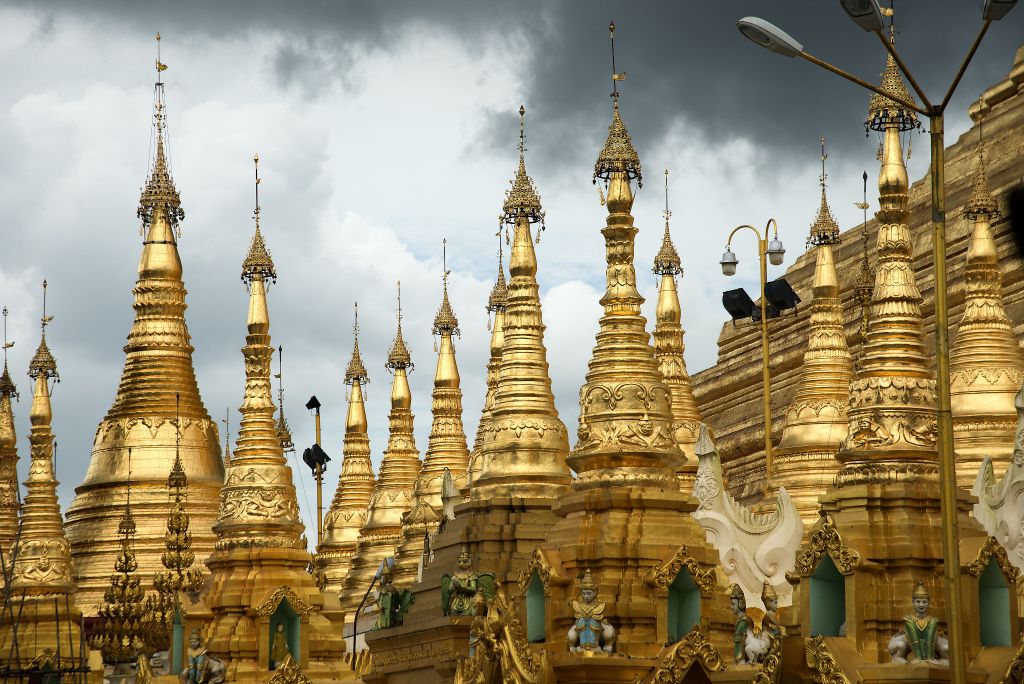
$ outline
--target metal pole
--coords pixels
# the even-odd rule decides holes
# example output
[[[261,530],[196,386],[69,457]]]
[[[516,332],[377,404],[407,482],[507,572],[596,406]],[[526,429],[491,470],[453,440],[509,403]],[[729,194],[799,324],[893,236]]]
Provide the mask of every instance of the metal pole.
[[[765,441],[764,446],[765,452],[766,474],[764,488],[764,493],[766,497],[770,494],[773,469],[771,427],[771,406],[769,360],[769,345],[766,298],[765,292],[767,280],[767,264],[766,260],[768,232],[767,228],[763,239],[758,235],[758,247],[760,266],[760,299],[761,321],[762,353],[763,406],[765,427]]]
[[[317,533],[318,547],[322,543],[324,530],[323,529],[323,499],[322,495],[323,469],[324,465],[318,464],[314,469],[317,487]],[[318,404],[315,410],[315,435],[316,443],[322,447],[321,440],[321,425],[320,408]]]
[[[944,118],[941,110],[935,109],[930,115],[931,164],[930,169],[935,291],[935,320],[937,400],[938,453],[940,473],[940,496],[945,583],[946,617],[949,641],[951,680],[954,684],[964,684],[966,676],[960,581],[959,534],[957,523],[957,489],[950,394],[945,217],[944,169]]]

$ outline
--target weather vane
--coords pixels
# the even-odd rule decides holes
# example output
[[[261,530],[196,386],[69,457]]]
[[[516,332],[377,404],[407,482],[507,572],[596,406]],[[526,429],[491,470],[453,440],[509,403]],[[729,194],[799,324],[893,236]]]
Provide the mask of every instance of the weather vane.
[[[669,208],[668,187],[669,170],[666,168],[664,173],[665,177],[665,208],[663,213],[667,225],[669,220],[671,216],[671,212]]]
[[[398,326],[401,327],[402,316],[401,295],[401,283],[399,279],[397,282],[397,318]]]
[[[4,342],[3,344],[4,358],[5,366],[7,361],[7,350],[14,347],[15,342],[7,340],[7,324],[8,310],[5,305],[2,310]]]
[[[259,186],[261,181],[259,175],[259,158],[258,153],[253,157],[255,172],[255,208],[253,216],[258,230],[259,227],[259,216],[260,212],[259,197]]]
[[[518,148],[521,155],[525,153],[525,106],[521,105],[519,109],[520,119],[520,140]]]
[[[53,320],[53,316],[46,316],[46,300],[48,284],[44,278],[43,285],[43,314],[41,320],[42,333],[45,338],[45,327]]]
[[[447,289],[448,275],[449,277],[450,272],[447,268],[446,263],[446,238],[442,239],[443,257],[443,282],[445,290]]]
[[[615,30],[615,25],[612,20],[609,25],[611,44],[612,73],[613,89],[611,96],[617,101],[619,94],[617,88],[617,82],[625,80],[627,75],[626,72],[617,72],[615,62],[614,36]]]
[[[825,145],[826,139],[823,137],[820,138],[821,150],[821,156],[822,172],[819,179],[822,189],[824,189],[826,184],[827,176],[825,168],[825,161],[827,160],[828,156],[825,150]]]
[[[157,58],[155,62],[155,66],[157,73],[157,82],[160,83],[161,75],[163,71],[167,70],[168,66],[161,61],[161,37],[160,33],[156,33],[157,49]]]

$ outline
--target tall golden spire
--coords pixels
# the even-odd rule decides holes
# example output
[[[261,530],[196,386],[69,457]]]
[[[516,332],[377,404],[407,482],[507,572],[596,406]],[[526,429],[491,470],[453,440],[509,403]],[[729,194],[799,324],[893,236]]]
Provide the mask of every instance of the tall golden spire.
[[[63,529],[63,520],[57,495],[57,484],[54,467],[54,436],[51,429],[52,411],[50,397],[50,381],[60,382],[56,362],[46,343],[46,327],[54,317],[47,316],[45,303],[47,284],[43,282],[43,311],[40,343],[30,363],[29,373],[35,384],[30,417],[31,464],[24,484],[26,490],[21,515],[21,532],[15,549],[12,585],[14,591],[26,590],[31,595],[71,593],[75,592],[69,543]]]
[[[338,592],[342,589],[358,544],[360,532],[367,520],[367,511],[375,485],[370,455],[370,447],[367,431],[368,427],[362,387],[370,381],[359,351],[358,303],[356,304],[353,329],[354,341],[353,352],[344,377],[345,385],[350,385],[341,470],[335,494],[324,522],[324,537],[317,551],[317,564],[326,584],[325,591]]]
[[[669,221],[671,215],[668,198],[668,168],[665,172],[665,228],[661,247],[654,260],[653,272],[660,276],[659,296],[656,309],[656,324],[654,332],[654,353],[665,381],[670,391],[673,434],[686,458],[678,473],[684,491],[690,491],[697,468],[697,459],[695,448],[703,419],[694,396],[684,357],[684,332],[681,325],[681,309],[677,289],[676,276],[681,277],[683,272],[679,255],[671,239]]]
[[[860,268],[854,288],[854,296],[860,307],[861,313],[861,324],[858,332],[862,341],[866,337],[870,316],[870,303],[874,288],[875,273],[870,267],[869,256],[869,239],[867,227],[867,210],[870,206],[867,200],[867,185],[868,175],[865,170],[862,175],[863,185],[863,200],[854,205],[863,211],[863,219],[861,236],[862,240],[862,256]]]
[[[606,290],[599,302],[604,308],[580,398],[578,439],[567,460],[578,476],[551,507],[555,516],[533,561],[551,565],[550,576],[591,578],[604,605],[604,617],[616,629],[615,653],[635,657],[654,657],[668,640],[680,639],[682,631],[665,612],[650,613],[652,596],[666,596],[667,590],[651,589],[655,583],[665,587],[684,564],[693,578],[708,578],[706,597],[712,594],[719,553],[705,541],[706,533],[691,513],[697,509],[697,500],[680,490],[677,472],[686,460],[673,434],[672,393],[662,372],[640,308],[644,300],[637,289],[634,253],[637,230],[631,210],[634,199],[632,181],[641,179],[640,162],[619,112],[617,83],[625,76],[616,70],[613,62],[613,106],[608,138],[596,162],[593,178],[606,184],[603,199],[608,212],[604,226]],[[579,584],[551,582],[544,590],[547,611],[545,642],[557,642],[564,638],[559,626],[573,619]],[[670,273],[677,267],[670,250],[666,249],[659,260]],[[710,599],[700,599],[700,615],[709,615]],[[608,25],[613,41],[615,24]],[[527,582],[529,569],[520,576]]]
[[[620,115],[616,90],[608,138],[595,164],[593,179],[605,181],[608,216],[602,232],[606,246],[606,291],[600,302],[604,308],[597,340],[580,395],[578,441],[567,461],[578,475],[573,484],[577,490],[599,487],[610,481],[623,485],[677,487],[675,472],[684,464],[684,456],[675,441],[672,428],[671,395],[653,352],[640,308],[644,300],[637,290],[634,260],[634,242],[637,231],[630,213],[634,198],[630,180],[642,178],[640,162]]]
[[[18,399],[18,393],[9,373],[7,358],[7,351],[14,346],[14,341],[8,341],[7,332],[7,322],[8,310],[5,305],[2,310],[4,333],[3,349],[4,365],[0,380],[0,547],[8,553],[17,534],[19,505],[18,500],[17,464],[18,458],[16,433],[11,399]]]
[[[498,275],[488,299],[486,310],[489,316],[493,314],[493,322],[489,321],[491,336],[489,348],[489,358],[486,369],[486,392],[471,455],[467,478],[467,487],[471,486],[478,476],[482,467],[482,447],[485,434],[491,427],[495,392],[497,388],[501,356],[504,345],[505,316],[508,303],[508,290],[503,263],[502,225],[496,234],[498,241]]]
[[[555,407],[543,338],[544,330],[537,279],[537,261],[530,224],[544,223],[544,213],[535,187],[525,168],[525,107],[519,109],[521,119],[518,170],[502,207],[502,222],[513,227],[510,273],[503,324],[500,357],[489,422],[482,433],[480,473],[474,479],[471,497],[485,500],[500,496],[555,497],[569,485],[571,478],[565,459],[568,453],[567,431]],[[496,357],[492,335],[491,359]]]
[[[225,660],[227,682],[264,682],[269,663],[263,650],[252,647],[254,643],[270,643],[279,620],[274,611],[284,602],[302,619],[302,651],[296,654],[304,668],[315,661],[318,674],[306,669],[315,678],[342,668],[341,615],[336,599],[321,594],[308,570],[311,559],[299,512],[293,477],[278,436],[271,376],[273,352],[267,294],[269,282],[276,282],[276,269],[261,232],[257,198],[256,227],[240,274],[249,294],[246,343],[242,350],[246,379],[240,411],[241,417],[234,453],[223,484],[219,513],[214,529],[218,538],[215,550],[205,563],[213,576],[204,603],[213,612],[207,627],[209,650]],[[289,643],[298,644],[297,626],[284,625]],[[250,639],[239,639],[239,631],[247,623],[253,631]],[[256,614],[270,616],[271,622],[251,620]]]
[[[825,141],[821,138],[821,201],[816,218],[811,226],[808,244],[814,248],[816,261],[808,340],[796,393],[787,409],[785,426],[778,452],[779,481],[784,483],[805,523],[810,527],[818,518],[818,496],[831,481],[838,466],[835,457],[848,431],[846,410],[849,398],[849,385],[852,375],[851,356],[846,342],[839,282],[834,259],[833,246],[839,242],[839,227],[831,212],[826,198]]]
[[[420,461],[413,431],[414,417],[410,407],[412,398],[407,375],[414,366],[402,333],[401,288],[398,282],[397,332],[385,366],[393,374],[389,423],[389,441],[381,462],[379,474],[369,505],[365,523],[361,530],[356,552],[342,592],[342,603],[347,615],[354,616],[356,609],[381,561],[386,557],[393,555],[402,538],[402,519],[404,514],[412,508],[414,485],[420,470]]]
[[[989,189],[984,165],[983,140],[979,140],[977,168],[972,191],[963,214],[974,223],[968,248],[964,278],[966,285],[965,304],[950,355],[951,396],[957,464],[957,480],[962,487],[970,488],[973,484],[982,460],[989,455],[1000,470],[1008,464],[1013,450],[1017,416],[1014,399],[1024,379],[1024,357],[1004,309],[998,255],[991,224],[1000,218],[998,207]]]
[[[51,381],[59,382],[56,362],[46,343],[46,327],[53,318],[46,315],[46,284],[44,280],[43,310],[40,344],[29,366],[29,376],[35,381],[30,416],[30,463],[20,515],[20,531],[6,558],[13,559],[9,592],[10,604],[18,617],[4,621],[0,628],[0,645],[5,651],[11,666],[28,668],[33,660],[47,652],[64,654],[58,667],[76,666],[81,614],[77,607],[70,545],[64,531],[55,475],[55,442],[52,430]]]
[[[850,385],[849,432],[838,458],[845,463],[841,476],[859,477],[864,467],[899,466],[911,462],[927,462],[930,471],[937,459],[936,444],[935,382],[923,338],[920,293],[916,285],[912,261],[912,242],[908,224],[908,178],[902,150],[901,133],[920,126],[915,114],[888,98],[876,94],[871,98],[867,125],[882,135],[877,244],[878,261],[871,304],[870,320],[855,378]],[[906,98],[910,97],[890,54],[882,81],[883,90]]]
[[[135,317],[125,348],[124,369],[114,403],[97,429],[89,468],[67,513],[67,533],[71,542],[82,609],[93,614],[101,599],[118,551],[118,527],[127,479],[127,450],[132,447],[137,458],[135,467],[137,535],[134,543],[144,587],[160,567],[159,557],[164,550],[167,474],[175,456],[175,399],[180,396],[181,457],[191,479],[189,506],[193,524],[195,552],[203,559],[212,551],[215,539],[212,529],[217,513],[220,486],[225,478],[217,427],[201,401],[192,362],[193,351],[185,319],[186,295],[177,243],[184,212],[171,174],[168,153],[164,85],[161,74],[165,67],[158,57],[154,98],[152,167],[140,197],[139,216],[144,239],[134,296]]]
[[[442,302],[434,321],[432,332],[440,337],[432,398],[432,424],[426,454],[414,487],[411,508],[402,520],[402,542],[396,550],[395,582],[406,582],[416,577],[425,546],[427,536],[436,530],[443,516],[442,487],[445,471],[449,472],[459,486],[464,484],[468,467],[469,455],[462,419],[462,393],[452,337],[460,334],[458,321],[450,304],[447,287],[449,272],[446,263],[446,239],[443,243],[443,293]]]
[[[446,265],[446,248],[443,268],[443,293],[442,302],[434,321],[432,333],[440,337],[432,400],[432,424],[427,449],[419,478],[421,495],[425,495],[429,504],[437,511],[441,511],[441,482],[446,468],[458,480],[464,479],[469,456],[462,418],[462,394],[453,338],[460,335],[459,323],[450,304],[447,286],[450,273]]]

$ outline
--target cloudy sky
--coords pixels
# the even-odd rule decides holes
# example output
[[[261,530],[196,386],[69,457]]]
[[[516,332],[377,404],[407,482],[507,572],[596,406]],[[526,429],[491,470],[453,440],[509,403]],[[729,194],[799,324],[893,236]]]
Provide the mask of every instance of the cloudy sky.
[[[10,309],[11,366],[24,398],[15,407],[23,472],[28,453],[27,363],[38,342],[41,280],[50,280],[49,339],[63,378],[53,398],[62,504],[67,507],[88,463],[94,430],[113,399],[120,373],[141,244],[135,210],[148,167],[155,33],[162,32],[172,168],[187,214],[180,241],[199,384],[208,410],[220,420],[229,408],[235,433],[244,377],[241,355],[247,299],[238,272],[252,232],[252,153],[260,153],[262,224],[280,276],[270,295],[273,342],[285,345],[286,406],[298,445],[312,443],[312,421],[301,406],[315,392],[324,405],[325,448],[338,459],[344,420],[343,372],[352,347],[352,302],[360,302],[363,356],[371,374],[368,406],[375,463],[387,441],[388,377],[383,365],[394,331],[395,280],[403,280],[406,337],[418,368],[412,377],[418,446],[426,450],[434,357],[429,325],[441,298],[441,240],[447,237],[452,300],[463,331],[457,350],[463,381],[466,427],[472,441],[483,393],[488,334],[484,304],[495,273],[496,217],[515,165],[519,104],[527,107],[528,168],[537,183],[549,221],[537,253],[551,370],[561,416],[574,433],[577,396],[593,341],[603,284],[603,209],[589,177],[610,121],[608,19],[617,21],[617,67],[627,72],[621,109],[647,173],[636,203],[638,272],[651,307],[656,283],[648,268],[661,237],[662,169],[671,168],[672,227],[686,270],[681,288],[690,372],[713,365],[722,322],[721,290],[753,283],[757,268],[749,235],[736,244],[741,276],[726,281],[717,264],[729,227],[778,218],[789,264],[800,254],[817,206],[820,135],[828,138],[831,205],[843,228],[858,224],[862,168],[874,174],[876,141],[863,135],[866,93],[804,62],[773,56],[741,38],[735,20],[755,12],[781,25],[815,54],[875,81],[886,58],[880,44],[849,21],[837,3],[790,0],[603,2],[79,2],[52,0],[0,4],[0,301]],[[900,0],[898,45],[928,92],[942,93],[980,24],[976,2]],[[966,105],[1007,72],[1024,27],[1024,10],[994,26],[951,104],[947,141],[967,130]],[[927,139],[920,136],[910,170],[916,179],[925,167]],[[301,504],[313,500],[310,478],[302,471]]]

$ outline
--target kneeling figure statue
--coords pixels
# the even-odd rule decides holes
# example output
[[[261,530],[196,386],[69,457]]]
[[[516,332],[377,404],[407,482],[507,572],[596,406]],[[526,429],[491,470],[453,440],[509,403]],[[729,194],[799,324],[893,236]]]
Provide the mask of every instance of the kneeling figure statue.
[[[615,630],[604,618],[605,603],[597,601],[597,586],[588,568],[579,584],[580,600],[574,600],[572,604],[576,621],[569,631],[567,637],[571,652],[612,652],[614,646]]]
[[[912,660],[926,662],[939,665],[948,665],[949,645],[947,637],[938,631],[938,618],[928,614],[930,603],[930,595],[922,581],[918,581],[912,595],[913,615],[904,616],[904,625],[898,633],[889,640],[888,649],[894,663],[908,663]]]

